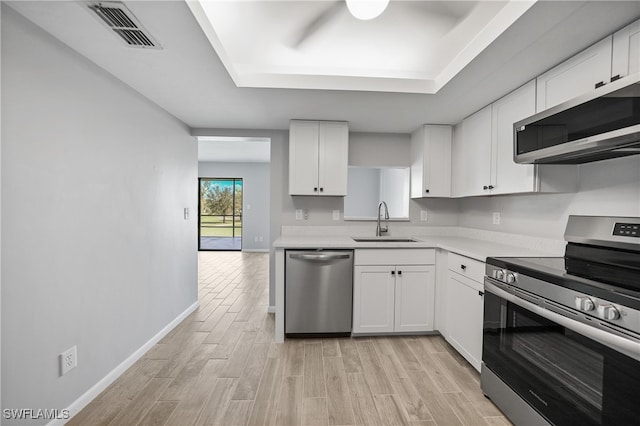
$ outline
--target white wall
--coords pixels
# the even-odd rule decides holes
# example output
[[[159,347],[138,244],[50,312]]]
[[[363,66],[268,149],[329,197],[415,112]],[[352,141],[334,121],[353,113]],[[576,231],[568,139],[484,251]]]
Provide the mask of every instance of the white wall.
[[[562,240],[567,219],[569,214],[586,215],[640,216],[640,155],[631,157],[609,160],[580,165],[580,180],[578,192],[563,194],[538,194],[467,198],[460,201],[460,225],[475,228],[537,236]],[[501,225],[492,225],[492,212],[501,212]]]
[[[270,163],[233,163],[199,162],[198,167],[199,177],[214,178],[243,178],[243,209],[242,250],[269,250],[270,244]]]
[[[197,147],[187,128],[181,123],[2,4],[2,251],[2,408],[66,408],[189,307],[197,301],[197,227],[195,215],[184,221],[183,208],[197,209]],[[58,378],[58,354],[74,345],[78,347],[78,368]]]

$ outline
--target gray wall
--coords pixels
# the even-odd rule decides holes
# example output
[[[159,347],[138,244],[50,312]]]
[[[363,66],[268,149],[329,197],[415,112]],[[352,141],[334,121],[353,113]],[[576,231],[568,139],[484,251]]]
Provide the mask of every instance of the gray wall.
[[[475,228],[537,236],[562,240],[567,218],[569,214],[590,215],[640,216],[640,156],[630,157],[603,161],[580,165],[580,180],[578,192],[562,194],[538,194],[467,198],[460,201],[460,225]],[[501,225],[492,225],[492,212],[501,212]]]
[[[184,221],[183,208],[197,209],[197,144],[183,124],[3,5],[2,18],[2,332],[2,408],[66,408],[197,301],[197,228],[195,215]],[[78,368],[58,378],[58,354],[74,345],[78,347]]]
[[[270,181],[270,163],[231,163],[199,162],[198,167],[199,177],[243,178],[243,211],[242,250],[270,250]]]
[[[374,217],[380,198],[380,168],[353,167],[349,167],[348,173],[347,190],[347,195],[344,199],[344,205],[345,215],[352,217]]]

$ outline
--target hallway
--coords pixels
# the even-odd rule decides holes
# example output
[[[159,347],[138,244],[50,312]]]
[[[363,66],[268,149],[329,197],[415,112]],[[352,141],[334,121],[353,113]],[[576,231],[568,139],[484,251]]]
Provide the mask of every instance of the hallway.
[[[480,391],[478,374],[439,336],[288,340],[283,344],[274,344],[274,316],[268,313],[268,253],[199,252],[199,309],[186,319],[83,410],[70,421],[69,425],[255,425],[259,424],[286,425],[396,425],[509,425],[503,415]]]

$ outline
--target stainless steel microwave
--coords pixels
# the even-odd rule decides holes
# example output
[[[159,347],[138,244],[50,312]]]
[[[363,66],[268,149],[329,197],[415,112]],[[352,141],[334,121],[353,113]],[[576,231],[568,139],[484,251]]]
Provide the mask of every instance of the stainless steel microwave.
[[[598,88],[591,93],[576,98],[536,114],[524,120],[514,123],[514,159],[515,163],[534,164],[576,164],[636,154],[640,154],[640,74],[634,74]]]

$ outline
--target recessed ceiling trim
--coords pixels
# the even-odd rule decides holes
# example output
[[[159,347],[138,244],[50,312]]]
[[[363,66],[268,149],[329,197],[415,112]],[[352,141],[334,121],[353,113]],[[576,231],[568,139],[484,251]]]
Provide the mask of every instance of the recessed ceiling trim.
[[[239,87],[244,87],[238,84],[238,76],[234,69],[233,64],[215,31],[200,1],[186,1],[186,3],[201,27],[205,35],[214,49],[234,83]]]
[[[338,76],[295,74],[257,74],[243,74],[236,78],[235,82],[237,87],[252,87],[277,88],[331,90],[352,91],[387,92],[431,94],[435,93],[433,80],[413,78],[404,78],[400,79],[377,77],[355,76]]]
[[[219,34],[214,26],[230,22],[220,13],[225,13],[226,9],[216,9],[217,1],[199,0],[186,2],[236,86],[243,87],[306,89],[434,94],[438,92],[530,8],[538,0],[505,0],[504,4],[492,17],[483,12],[489,10],[482,8],[479,15],[465,16],[460,25],[471,25],[465,30],[469,35],[468,28],[479,28],[479,32],[470,36],[468,42],[458,43],[459,53],[440,65],[440,70],[434,69],[437,73],[429,74],[423,69],[404,70],[400,67],[392,67],[384,71],[364,68],[353,71],[338,68],[341,64],[317,67],[296,66],[292,64],[281,67],[258,62],[244,65],[237,55],[237,46],[229,45],[228,35],[224,36],[228,28]],[[234,8],[229,18],[244,16]],[[486,15],[487,23],[477,27],[482,21],[477,19]],[[238,31],[242,32],[242,25],[238,25]],[[430,53],[418,51],[417,55]],[[443,40],[441,46],[449,46]]]
[[[476,57],[512,25],[538,1],[536,0],[513,0],[508,3],[458,55],[444,69],[436,78],[434,82],[434,94],[442,88],[460,72]]]

